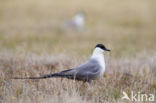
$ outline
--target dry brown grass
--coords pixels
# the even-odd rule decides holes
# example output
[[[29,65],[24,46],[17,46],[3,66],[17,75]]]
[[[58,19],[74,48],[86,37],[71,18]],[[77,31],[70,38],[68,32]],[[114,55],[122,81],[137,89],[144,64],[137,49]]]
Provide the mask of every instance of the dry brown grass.
[[[91,0],[68,0],[64,1],[60,0],[55,1],[51,0],[1,0],[0,3],[0,103],[74,103],[102,103],[106,102],[111,103],[128,103],[128,101],[122,101],[121,98],[123,90],[129,93],[131,90],[143,93],[156,93],[156,53],[155,55],[156,48],[155,44],[156,32],[156,0],[103,0],[99,1]],[[98,43],[102,43],[112,50],[111,54],[106,53],[106,71],[104,75],[100,80],[94,81],[92,85],[84,84],[81,82],[75,82],[71,80],[57,78],[42,80],[12,80],[11,78],[15,76],[25,77],[26,76],[37,76],[52,73],[77,66],[79,64],[87,60],[91,53],[93,48]],[[86,12],[86,21],[84,30],[80,32],[74,31],[65,31],[60,28],[62,22],[72,17],[77,11],[82,11]]]
[[[148,94],[152,93],[156,93],[156,66],[154,62],[156,61],[156,56],[152,56],[142,57],[144,54],[139,57],[128,59],[116,59],[107,56],[106,61],[107,66],[105,74],[100,80],[94,81],[92,85],[84,84],[81,82],[75,82],[71,80],[55,78],[42,80],[12,80],[11,78],[15,76],[21,77],[32,76],[37,76],[52,73],[69,68],[77,65],[82,61],[87,60],[87,58],[82,60],[78,57],[73,58],[66,56],[57,56],[51,59],[52,55],[39,55],[31,54],[18,56],[18,54],[5,53],[1,53],[0,64],[1,68],[0,71],[1,75],[0,84],[1,85],[0,90],[1,103],[7,102],[8,103],[12,102],[15,103],[20,102],[29,103],[27,102],[54,103],[58,102],[60,103],[64,102],[65,103],[73,102],[77,103],[81,102],[88,103],[93,103],[97,102],[102,103],[105,101],[110,103],[123,102],[121,99],[122,95],[122,91],[131,92],[132,90],[137,92],[137,91]]]

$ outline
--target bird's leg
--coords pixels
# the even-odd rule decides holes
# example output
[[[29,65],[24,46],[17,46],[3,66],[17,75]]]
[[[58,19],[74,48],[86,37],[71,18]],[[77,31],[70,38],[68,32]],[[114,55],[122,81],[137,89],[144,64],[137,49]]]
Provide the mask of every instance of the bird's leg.
[[[88,82],[91,86],[92,83],[92,80],[89,79]]]
[[[76,74],[75,72],[74,76],[74,80],[73,78],[75,84]]]

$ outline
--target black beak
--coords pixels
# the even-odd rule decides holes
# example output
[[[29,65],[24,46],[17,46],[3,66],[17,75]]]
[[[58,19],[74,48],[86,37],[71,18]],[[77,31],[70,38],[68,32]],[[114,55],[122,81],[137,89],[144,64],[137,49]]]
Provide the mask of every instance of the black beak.
[[[109,49],[105,49],[105,51],[110,51],[108,52],[112,51]]]

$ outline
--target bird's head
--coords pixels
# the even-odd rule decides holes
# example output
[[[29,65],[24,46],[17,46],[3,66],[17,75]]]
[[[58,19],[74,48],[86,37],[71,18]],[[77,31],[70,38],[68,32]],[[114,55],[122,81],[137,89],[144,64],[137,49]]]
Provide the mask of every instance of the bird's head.
[[[104,53],[105,51],[109,51],[110,53],[111,50],[106,48],[103,44],[97,44],[95,47],[94,51],[97,53]]]

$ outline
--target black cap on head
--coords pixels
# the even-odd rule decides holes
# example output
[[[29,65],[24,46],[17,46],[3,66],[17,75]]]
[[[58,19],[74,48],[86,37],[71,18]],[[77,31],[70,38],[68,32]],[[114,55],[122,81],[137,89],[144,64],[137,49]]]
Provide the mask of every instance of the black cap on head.
[[[105,51],[112,51],[108,49],[102,44],[97,44],[95,48],[98,47],[104,50]]]

